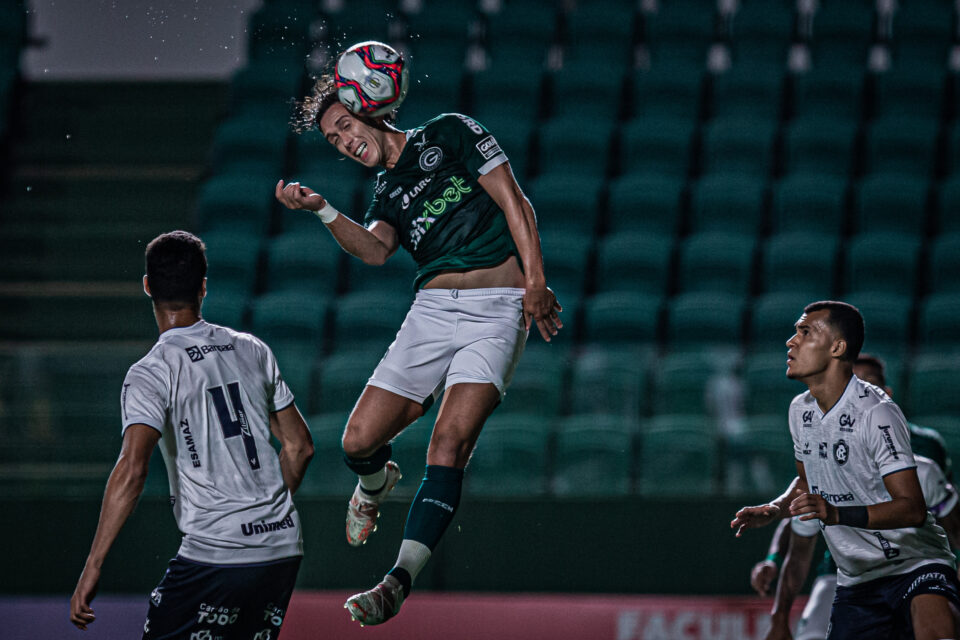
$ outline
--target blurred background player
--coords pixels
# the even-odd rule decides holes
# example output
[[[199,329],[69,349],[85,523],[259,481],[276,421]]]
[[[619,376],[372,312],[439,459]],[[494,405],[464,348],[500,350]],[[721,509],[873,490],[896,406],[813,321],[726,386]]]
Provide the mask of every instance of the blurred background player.
[[[255,336],[205,322],[199,313],[206,290],[207,263],[203,241],[188,232],[176,231],[157,236],[147,247],[143,290],[151,297],[160,338],[151,351],[128,371],[122,390],[123,441],[120,456],[107,482],[99,522],[89,555],[71,601],[71,621],[82,630],[96,619],[90,604],[96,593],[104,560],[142,492],[151,453],[159,441],[167,468],[174,514],[183,537],[179,551],[151,596],[143,637],[147,639],[198,637],[200,632],[226,638],[277,637],[293,589],[302,554],[301,524],[292,500],[314,451],[310,434],[279,371],[271,350]],[[278,456],[270,442],[271,433],[281,442]]]
[[[787,377],[805,382],[809,391],[794,398],[788,413],[798,475],[784,494],[769,504],[740,509],[731,524],[739,537],[745,529],[764,525],[788,515],[799,516],[801,521],[819,520],[838,568],[837,589],[830,620],[829,638],[915,637],[921,640],[955,638],[960,601],[955,562],[946,535],[926,509],[903,413],[883,391],[854,377],[853,366],[864,340],[863,319],[856,307],[841,302],[827,301],[807,304],[788,343]]]
[[[442,391],[444,396],[429,444],[425,477],[410,509],[396,565],[374,589],[348,598],[346,605],[353,618],[364,624],[380,624],[395,615],[454,515],[460,499],[464,470],[486,419],[503,398],[533,323],[547,342],[561,327],[559,302],[546,284],[535,215],[495,138],[477,122],[461,114],[443,114],[414,129],[402,132],[381,120],[354,115],[339,102],[332,79],[322,78],[300,108],[301,128],[317,127],[339,152],[367,167],[382,166],[363,226],[344,216],[319,194],[298,183],[277,183],[275,196],[287,209],[315,211],[345,251],[371,265],[383,264],[400,246],[411,253],[417,264],[416,298],[395,340],[369,380],[349,418],[342,440],[347,465],[360,477],[347,509],[347,541],[360,546],[375,529],[379,504],[398,481],[401,472],[391,460],[391,440],[425,412]]]

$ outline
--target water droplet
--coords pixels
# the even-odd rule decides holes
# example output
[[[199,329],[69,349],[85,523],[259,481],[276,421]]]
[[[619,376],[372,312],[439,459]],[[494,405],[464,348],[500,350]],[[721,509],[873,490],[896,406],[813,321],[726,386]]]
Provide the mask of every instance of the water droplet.
[[[72,134],[69,134],[69,133],[65,135],[65,139],[70,140],[72,136]]]
[[[25,187],[27,192],[31,192],[32,191],[32,187],[33,186],[29,185]]]

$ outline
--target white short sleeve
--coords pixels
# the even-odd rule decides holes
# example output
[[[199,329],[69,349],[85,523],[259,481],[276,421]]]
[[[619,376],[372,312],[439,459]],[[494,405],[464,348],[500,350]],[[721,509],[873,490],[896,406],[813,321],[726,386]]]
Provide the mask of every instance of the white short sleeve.
[[[125,378],[121,394],[122,434],[130,424],[144,424],[162,432],[166,419],[169,403],[169,394],[166,381],[162,375],[146,366],[141,362],[131,367]]]
[[[920,456],[916,456],[918,477],[928,509],[935,517],[940,518],[951,512],[958,502],[958,497],[955,489],[947,480],[939,466],[931,460]]]
[[[891,402],[881,402],[872,409],[867,416],[867,423],[862,433],[866,449],[877,463],[881,476],[883,476],[916,466],[910,443],[909,432],[904,416],[897,405]]]
[[[800,520],[800,516],[794,516],[791,520],[790,526],[793,533],[805,537],[811,537],[817,535],[820,531],[819,520],[815,518],[810,520]]]
[[[267,356],[267,360],[268,370],[273,387],[268,407],[268,411],[273,412],[279,411],[293,404],[294,400],[293,394],[284,380],[281,374],[275,357],[271,349],[264,344]]]

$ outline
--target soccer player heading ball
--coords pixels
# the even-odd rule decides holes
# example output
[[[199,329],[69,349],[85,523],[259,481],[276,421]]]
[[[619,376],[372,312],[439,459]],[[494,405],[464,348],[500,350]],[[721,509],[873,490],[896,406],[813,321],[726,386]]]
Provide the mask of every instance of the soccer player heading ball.
[[[459,503],[464,470],[486,419],[502,400],[533,324],[547,342],[561,329],[559,302],[546,284],[534,210],[516,182],[507,159],[494,136],[472,118],[458,114],[443,114],[418,127],[403,132],[379,118],[353,114],[339,100],[335,80],[325,77],[316,82],[312,94],[299,105],[298,130],[318,127],[330,144],[347,157],[368,167],[382,166],[362,225],[339,213],[322,195],[299,183],[277,182],[275,197],[289,209],[314,211],[345,251],[371,265],[381,265],[401,246],[417,262],[416,298],[393,344],[373,373],[347,421],[342,441],[347,466],[360,476],[348,506],[346,530],[348,544],[359,546],[375,531],[379,505],[401,477],[391,457],[390,441],[428,409],[441,392],[445,392],[428,448],[426,474],[410,509],[396,565],[375,588],[348,598],[346,608],[362,624],[379,624],[394,616],[451,521]]]

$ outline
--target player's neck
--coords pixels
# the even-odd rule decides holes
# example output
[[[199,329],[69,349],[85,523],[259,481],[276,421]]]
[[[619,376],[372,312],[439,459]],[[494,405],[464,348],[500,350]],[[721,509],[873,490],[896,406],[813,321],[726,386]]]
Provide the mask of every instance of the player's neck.
[[[384,166],[388,170],[394,168],[406,144],[406,132],[402,131],[391,131],[383,134]]]
[[[184,307],[173,309],[163,306],[154,305],[154,313],[160,335],[170,329],[186,327],[191,326],[200,320],[199,309],[192,307]]]
[[[811,394],[817,402],[819,408],[825,414],[833,408],[842,396],[853,374],[851,368],[836,362],[836,366],[830,366],[822,372],[804,380]]]

